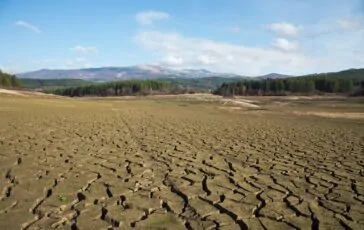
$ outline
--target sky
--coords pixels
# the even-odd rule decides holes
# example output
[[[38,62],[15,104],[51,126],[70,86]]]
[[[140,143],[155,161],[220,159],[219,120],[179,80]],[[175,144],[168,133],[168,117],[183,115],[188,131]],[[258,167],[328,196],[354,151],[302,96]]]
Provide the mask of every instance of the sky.
[[[364,68],[364,0],[174,0],[133,1],[125,0],[105,0],[101,1],[79,0],[0,0],[0,70],[15,73],[44,69],[68,69],[115,66],[154,65],[175,69],[206,69],[211,71],[256,76],[274,72],[295,75],[335,71],[352,68]]]

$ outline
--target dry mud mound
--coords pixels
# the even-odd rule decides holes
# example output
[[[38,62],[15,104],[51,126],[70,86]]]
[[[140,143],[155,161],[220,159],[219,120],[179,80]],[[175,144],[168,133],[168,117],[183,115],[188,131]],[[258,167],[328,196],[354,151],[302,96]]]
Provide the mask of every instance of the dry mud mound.
[[[335,121],[314,117],[270,114],[266,116],[256,116],[249,114],[231,113],[213,108],[185,107],[148,101],[137,101],[123,102],[59,101],[11,99],[1,101],[0,106],[13,107],[13,110],[0,111],[0,229],[321,229],[361,229],[364,224],[364,158],[363,151],[364,126],[351,120]]]
[[[42,98],[62,98],[67,99],[67,98],[60,96],[51,94],[47,94],[42,92],[31,91],[21,90],[17,90],[1,89],[0,87],[0,97],[8,96],[9,97],[23,97]]]
[[[10,95],[23,96],[27,96],[18,91],[14,90],[2,89],[0,87],[0,96],[1,94],[4,95]]]
[[[293,113],[300,115],[311,115],[324,117],[333,118],[338,118],[355,119],[364,119],[364,113],[356,113],[350,112],[352,113],[338,112],[302,112],[296,111]]]

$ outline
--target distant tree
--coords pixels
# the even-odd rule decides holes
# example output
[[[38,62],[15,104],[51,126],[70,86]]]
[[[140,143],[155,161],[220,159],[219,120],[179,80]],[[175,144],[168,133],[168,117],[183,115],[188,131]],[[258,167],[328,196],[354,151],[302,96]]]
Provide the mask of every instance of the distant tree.
[[[345,93],[346,92],[352,92],[354,88],[354,85],[353,80],[349,79],[341,79],[339,82],[339,92]]]
[[[327,84],[329,92],[334,93],[338,92],[339,90],[339,80],[337,79],[331,79],[327,81],[328,85]]]
[[[275,84],[276,91],[274,92],[278,93],[282,92],[284,89],[284,84],[282,80],[278,79]]]
[[[0,70],[0,86],[7,87],[19,87],[21,85],[19,79],[14,75],[10,75],[12,74],[5,73]]]
[[[306,93],[313,93],[315,90],[315,84],[313,80],[307,80],[305,85],[306,91]]]
[[[5,75],[2,75],[1,78],[1,86],[8,87],[12,86],[11,85],[11,82],[9,77]]]

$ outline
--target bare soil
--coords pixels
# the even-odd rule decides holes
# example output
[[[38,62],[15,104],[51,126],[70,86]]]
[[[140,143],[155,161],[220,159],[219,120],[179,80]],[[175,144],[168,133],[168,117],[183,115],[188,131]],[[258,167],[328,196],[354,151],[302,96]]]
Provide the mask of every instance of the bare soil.
[[[288,104],[278,107],[271,100],[268,104],[257,98],[248,98],[245,103],[257,104],[259,108],[232,105],[232,109],[223,103],[223,99],[196,103],[188,100],[165,98],[100,99],[77,99],[18,97],[0,97],[0,229],[242,229],[361,229],[364,224],[364,124],[362,118],[350,119],[343,117],[328,118],[309,114],[299,115],[293,111],[319,111],[332,113],[333,109],[323,110],[326,106],[311,104]],[[350,112],[363,112],[361,106],[347,101]],[[335,107],[335,112],[348,113],[341,103]]]

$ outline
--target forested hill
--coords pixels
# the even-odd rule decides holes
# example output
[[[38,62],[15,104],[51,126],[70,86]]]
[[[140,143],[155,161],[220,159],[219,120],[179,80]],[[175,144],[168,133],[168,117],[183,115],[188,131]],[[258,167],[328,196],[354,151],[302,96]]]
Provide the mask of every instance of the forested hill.
[[[92,84],[84,86],[70,87],[58,88],[53,90],[49,90],[48,93],[53,93],[59,95],[75,97],[90,96],[116,96],[139,95],[164,94],[181,93],[178,88],[173,87],[171,83],[169,82],[157,80],[124,80],[120,81],[115,81],[111,82],[103,83]]]
[[[9,74],[5,73],[0,70],[0,87],[9,88],[16,87],[20,87],[21,85],[21,84],[18,78],[14,75]]]
[[[346,72],[347,76],[339,75],[326,75],[322,74],[299,77],[280,79],[274,79],[256,80],[252,79],[227,83],[224,83],[213,92],[216,94],[225,96],[244,95],[278,95],[301,94],[310,94],[333,93],[356,95],[363,95],[364,89],[364,78],[360,75],[353,76],[354,74]]]
[[[268,78],[264,79],[260,78],[236,77],[227,78],[223,77],[185,78],[161,78],[153,80],[124,80],[102,83],[97,83],[90,81],[78,79],[19,79],[14,75],[4,73],[0,71],[0,87],[10,88],[11,87],[21,87],[25,89],[38,89],[62,95],[75,96],[83,96],[87,95],[92,96],[99,95],[103,96],[116,95],[135,95],[179,93],[208,92],[215,89],[214,93],[227,96],[236,95],[275,95],[298,94],[311,94],[330,93],[353,94],[364,95],[364,69],[351,69],[338,72],[314,74],[296,77],[276,78]],[[150,87],[151,85],[157,87]]]
[[[80,85],[75,85],[71,87],[61,87],[45,88],[45,91],[61,95],[70,96],[112,96],[135,95],[162,94],[188,93],[203,92],[210,92],[215,89],[224,82],[234,82],[238,80],[242,80],[243,78],[208,77],[206,78],[163,78],[152,80],[123,80],[101,83],[89,82],[80,80],[82,82],[74,82]],[[69,79],[62,79],[62,81],[69,83]],[[38,81],[47,83],[47,81],[45,80],[38,79]],[[51,83],[55,84],[54,79],[47,84]],[[34,78],[30,81],[33,82]],[[26,80],[30,80],[30,79],[23,79]]]
[[[302,77],[321,77],[338,78],[342,78],[355,80],[359,81],[358,80],[364,81],[364,69],[347,69],[349,70],[345,70],[337,72],[333,72],[316,74],[312,74],[301,76]]]

